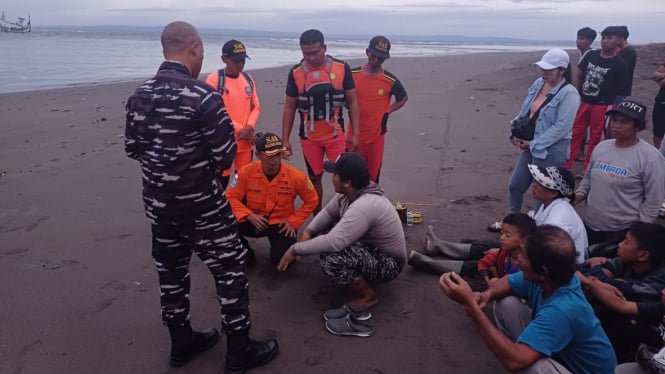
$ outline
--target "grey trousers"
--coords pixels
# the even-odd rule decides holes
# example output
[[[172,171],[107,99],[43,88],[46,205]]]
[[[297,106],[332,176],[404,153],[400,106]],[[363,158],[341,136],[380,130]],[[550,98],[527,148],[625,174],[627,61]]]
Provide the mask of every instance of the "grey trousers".
[[[517,297],[511,296],[494,302],[493,313],[497,328],[505,335],[515,342],[521,333],[531,320],[531,309]],[[562,365],[552,358],[547,357],[540,359],[520,373],[533,374],[551,374],[556,373],[567,374],[572,373]]]
[[[615,374],[651,374],[651,371],[641,366],[635,362],[627,363],[618,365],[615,370]]]

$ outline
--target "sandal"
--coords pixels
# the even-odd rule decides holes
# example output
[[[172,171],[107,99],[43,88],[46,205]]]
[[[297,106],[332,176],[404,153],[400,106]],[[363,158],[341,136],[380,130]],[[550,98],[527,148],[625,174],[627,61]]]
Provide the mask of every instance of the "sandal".
[[[487,230],[491,232],[500,232],[501,230],[502,223],[499,221],[497,221],[487,226]]]
[[[362,337],[369,337],[373,335],[375,331],[373,327],[366,325],[353,321],[351,316],[348,315],[344,317],[337,319],[331,319],[326,321],[325,324],[326,329],[332,334],[335,335],[355,336]]]
[[[326,310],[324,313],[324,318],[326,321],[334,319],[339,319],[348,316],[352,317],[355,320],[362,321],[369,320],[372,316],[371,312],[367,309],[355,310],[351,309],[348,305],[344,305],[338,308]]]

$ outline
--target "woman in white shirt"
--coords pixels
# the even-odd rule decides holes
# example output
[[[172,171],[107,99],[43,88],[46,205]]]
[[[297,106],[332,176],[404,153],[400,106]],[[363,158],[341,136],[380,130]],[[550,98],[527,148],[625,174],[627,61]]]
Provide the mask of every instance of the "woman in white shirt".
[[[536,211],[530,213],[538,226],[548,224],[557,226],[565,230],[574,241],[576,249],[576,263],[581,264],[588,258],[588,241],[584,224],[570,202],[574,197],[575,177],[570,171],[562,167],[550,166],[545,167],[529,164],[528,168],[533,178],[532,191],[533,197],[542,203]]]

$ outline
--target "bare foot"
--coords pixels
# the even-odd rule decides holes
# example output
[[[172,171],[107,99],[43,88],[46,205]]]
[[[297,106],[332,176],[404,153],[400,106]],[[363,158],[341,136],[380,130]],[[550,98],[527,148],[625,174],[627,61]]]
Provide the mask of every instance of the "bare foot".
[[[366,296],[350,300],[347,304],[352,310],[361,310],[368,309],[376,305],[379,301],[379,300],[375,293],[373,296]]]
[[[357,310],[370,308],[378,303],[378,297],[375,291],[373,290],[362,276],[359,276],[350,286],[351,290],[358,296],[347,303],[347,305],[352,309]]]

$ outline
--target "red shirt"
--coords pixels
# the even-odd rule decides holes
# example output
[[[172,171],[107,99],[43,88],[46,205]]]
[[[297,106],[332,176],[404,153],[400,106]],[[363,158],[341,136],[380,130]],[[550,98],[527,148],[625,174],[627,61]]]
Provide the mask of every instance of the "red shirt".
[[[369,144],[375,141],[383,134],[387,131],[387,113],[389,112],[391,103],[391,96],[395,96],[395,99],[399,101],[406,97],[406,92],[400,81],[392,74],[385,70],[381,73],[376,75],[368,75],[360,68],[352,69],[352,74],[356,88],[356,92],[358,100],[360,123],[360,130],[359,139],[361,144]],[[349,126],[349,138],[353,133],[353,126]]]

